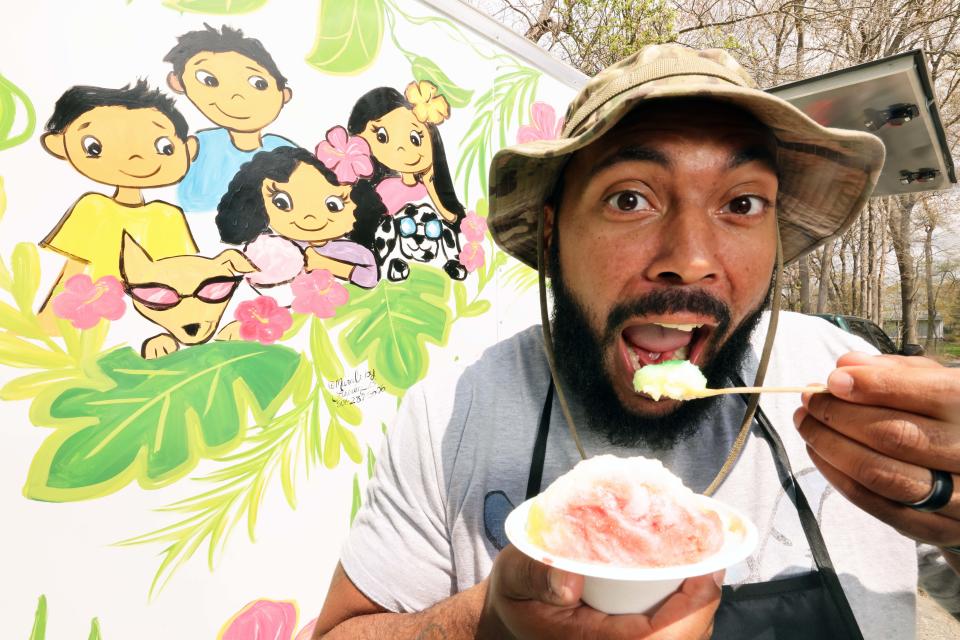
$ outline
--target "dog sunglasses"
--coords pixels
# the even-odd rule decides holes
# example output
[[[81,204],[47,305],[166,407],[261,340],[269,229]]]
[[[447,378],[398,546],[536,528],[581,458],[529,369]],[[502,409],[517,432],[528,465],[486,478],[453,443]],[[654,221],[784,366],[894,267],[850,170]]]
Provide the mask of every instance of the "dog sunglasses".
[[[438,239],[442,234],[442,226],[440,220],[432,220],[419,224],[411,217],[403,217],[398,220],[400,236],[406,238],[416,235],[418,229],[422,226],[424,230],[424,236],[432,240]]]
[[[229,299],[244,276],[216,276],[202,281],[192,294],[183,294],[168,285],[159,283],[127,284],[123,288],[131,298],[148,308],[155,310],[166,310],[176,306],[185,298],[196,298],[205,303],[220,303]]]

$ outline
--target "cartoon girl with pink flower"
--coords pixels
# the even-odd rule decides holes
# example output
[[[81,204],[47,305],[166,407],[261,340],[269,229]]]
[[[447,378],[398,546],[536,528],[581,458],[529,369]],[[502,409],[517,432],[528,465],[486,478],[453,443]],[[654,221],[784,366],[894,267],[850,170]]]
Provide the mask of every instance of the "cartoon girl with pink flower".
[[[369,145],[374,161],[374,174],[372,179],[389,215],[394,215],[408,204],[430,202],[445,222],[458,227],[465,211],[455,192],[438,126],[450,116],[450,105],[431,82],[421,81],[409,83],[403,95],[391,87],[378,87],[360,97],[353,107],[348,123],[349,134],[363,138]]]
[[[371,249],[377,222],[386,210],[370,183],[362,178],[373,173],[368,144],[361,138],[349,136],[341,126],[327,132],[327,138],[317,146],[316,156],[303,148],[283,147],[257,154],[238,171],[218,207],[216,223],[224,243],[245,245],[244,253],[260,270],[247,279],[260,293],[268,293],[287,307],[293,294],[289,286],[301,274],[324,270],[336,278],[364,288],[373,288],[379,280],[379,270]]]

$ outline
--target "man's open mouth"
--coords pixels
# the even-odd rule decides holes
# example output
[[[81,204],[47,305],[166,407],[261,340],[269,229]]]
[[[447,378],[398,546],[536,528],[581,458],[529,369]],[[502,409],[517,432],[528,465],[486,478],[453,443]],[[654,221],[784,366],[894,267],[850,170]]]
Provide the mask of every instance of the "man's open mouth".
[[[633,372],[647,365],[660,363],[670,360],[687,360],[694,364],[699,365],[706,345],[716,326],[709,318],[691,318],[666,319],[649,322],[640,322],[628,325],[621,331],[621,350],[629,372]]]

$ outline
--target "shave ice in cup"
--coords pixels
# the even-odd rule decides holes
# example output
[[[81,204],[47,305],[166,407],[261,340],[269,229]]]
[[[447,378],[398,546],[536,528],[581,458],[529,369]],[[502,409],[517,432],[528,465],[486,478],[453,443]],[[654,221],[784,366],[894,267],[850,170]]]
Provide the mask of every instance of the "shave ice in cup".
[[[585,576],[582,600],[593,608],[609,614],[646,613],[653,610],[678,589],[685,578],[709,574],[744,560],[755,548],[758,534],[753,524],[737,510],[711,498],[694,493],[658,461],[642,457],[622,458],[605,454],[581,462],[550,485],[542,494],[519,505],[506,519],[506,534],[513,545],[536,561]]]

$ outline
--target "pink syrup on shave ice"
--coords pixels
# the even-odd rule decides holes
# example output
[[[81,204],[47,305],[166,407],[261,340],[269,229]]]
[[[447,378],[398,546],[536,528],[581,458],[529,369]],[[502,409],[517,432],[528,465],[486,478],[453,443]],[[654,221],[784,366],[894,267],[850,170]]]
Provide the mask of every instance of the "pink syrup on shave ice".
[[[530,541],[552,554],[573,560],[627,567],[662,567],[696,563],[717,552],[723,544],[723,527],[718,514],[703,505],[696,495],[658,461],[640,457],[624,458],[605,454],[580,462],[569,472],[560,477],[535,499],[528,516],[527,533]]]

